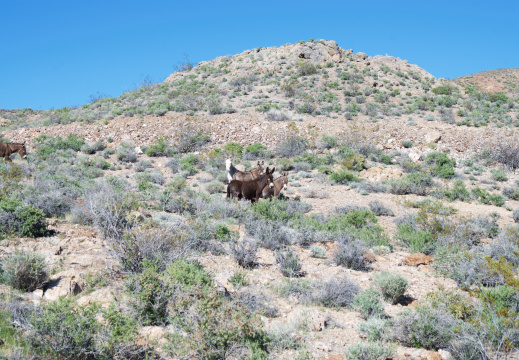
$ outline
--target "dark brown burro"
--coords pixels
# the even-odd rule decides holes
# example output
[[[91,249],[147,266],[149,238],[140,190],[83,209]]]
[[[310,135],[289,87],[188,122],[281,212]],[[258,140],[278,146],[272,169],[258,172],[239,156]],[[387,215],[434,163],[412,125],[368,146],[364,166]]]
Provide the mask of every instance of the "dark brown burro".
[[[276,170],[274,167],[271,171],[267,166],[266,173],[255,179],[247,181],[233,180],[229,183],[227,190],[227,198],[252,200],[250,201],[254,203],[262,196],[262,192],[265,187],[268,184],[273,187],[274,186],[272,173]]]
[[[15,153],[17,153],[23,158],[27,157],[26,156],[26,149],[25,144],[13,143],[6,143],[0,142],[0,157],[3,157],[5,161],[11,161],[10,156]]]
[[[279,177],[273,181],[274,185],[273,187],[269,186],[271,184],[269,184],[263,189],[262,193],[262,197],[266,199],[272,198],[273,197],[277,197],[281,191],[282,190],[286,190],[288,185],[288,172],[283,172],[282,176]]]
[[[226,166],[228,181],[236,180],[245,181],[252,180],[258,178],[262,174],[264,169],[263,166],[265,161],[260,162],[259,160],[257,163],[257,168],[253,169],[250,171],[240,171],[232,165],[232,161],[230,158],[226,160]]]

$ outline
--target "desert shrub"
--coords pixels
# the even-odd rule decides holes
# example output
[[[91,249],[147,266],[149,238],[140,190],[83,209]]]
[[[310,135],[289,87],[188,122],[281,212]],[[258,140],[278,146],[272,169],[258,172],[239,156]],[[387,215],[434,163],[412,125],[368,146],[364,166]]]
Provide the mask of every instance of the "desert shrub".
[[[317,68],[312,62],[308,61],[301,60],[295,65],[296,69],[299,74],[299,75],[303,76],[315,74],[317,73]]]
[[[45,135],[41,135],[35,139],[37,149],[36,152],[42,159],[46,159],[58,150],[64,150],[71,149],[75,151],[80,151],[81,147],[85,144],[84,139],[75,135],[70,135],[64,139],[59,136],[55,137],[56,138]]]
[[[447,179],[453,178],[455,175],[454,166],[456,165],[456,161],[448,157],[447,154],[439,152],[432,152],[426,155],[425,162],[431,166],[430,171],[433,176],[435,176]]]
[[[258,248],[256,242],[244,240],[245,241],[235,243],[231,245],[231,253],[240,266],[247,268],[252,268],[255,264],[257,249]]]
[[[291,244],[294,239],[293,237],[294,233],[289,231],[290,229],[276,222],[270,221],[266,221],[262,219],[254,219],[250,218],[245,220],[245,225],[247,234],[253,237],[263,247],[273,250],[277,250],[283,245]]]
[[[174,155],[175,151],[175,149],[169,145],[167,139],[162,137],[162,138],[157,139],[157,141],[153,144],[146,148],[147,149],[143,152],[147,155],[153,157],[166,156],[170,156]]]
[[[356,295],[354,299],[352,304],[354,309],[360,312],[362,318],[367,319],[371,317],[382,317],[384,313],[384,307],[382,303],[382,297],[381,293],[377,290],[373,288],[369,288],[362,291]]]
[[[405,140],[401,142],[401,145],[405,148],[411,148],[413,145],[412,141],[408,140]]]
[[[22,237],[39,237],[47,235],[48,231],[44,212],[40,209],[38,209],[31,205],[25,206],[16,199],[0,198],[0,235],[8,233],[14,233]]]
[[[367,270],[369,265],[365,256],[367,250],[365,245],[360,241],[357,240],[352,242],[341,242],[337,245],[337,249],[334,256],[336,264],[355,270]]]
[[[120,145],[117,149],[116,154],[118,160],[124,162],[133,163],[137,161],[137,155],[135,152],[135,145],[132,143],[123,142]]]
[[[9,309],[12,316],[17,325],[24,333],[24,337],[32,348],[53,358],[68,360],[76,360],[83,359],[87,360],[116,359],[141,359],[149,357],[152,352],[150,347],[135,344],[135,337],[137,329],[135,320],[112,307],[102,311],[99,305],[95,304],[80,306],[75,305],[72,299],[68,298],[46,304],[42,307],[22,307],[10,304]],[[102,315],[105,321],[101,323],[97,319],[98,314]]]
[[[491,153],[491,158],[495,161],[501,164],[507,168],[514,170],[519,168],[519,146],[517,146],[517,139],[505,140],[501,139],[501,141],[497,141]]]
[[[324,149],[329,149],[337,147],[338,143],[337,139],[334,137],[326,135],[323,135],[319,140],[317,144],[317,148]]]
[[[281,273],[285,276],[290,278],[299,276],[301,271],[301,265],[299,260],[299,256],[291,250],[287,248],[276,251],[276,260],[279,266]]]
[[[491,172],[491,179],[495,181],[498,181],[503,182],[508,180],[506,173],[501,169],[493,169],[489,172]]]
[[[98,141],[94,143],[87,143],[81,146],[80,150],[84,153],[87,154],[94,154],[99,151],[103,151],[105,148],[105,146],[103,142],[102,141]]]
[[[205,186],[206,191],[210,194],[223,193],[224,191],[224,186],[221,182],[217,180],[213,180],[206,185]]]
[[[388,181],[389,186],[388,191],[393,194],[400,195],[411,194],[422,195],[422,196],[427,194],[429,188],[434,185],[432,178],[428,175],[423,173],[412,173],[402,177],[398,179],[393,179]]]
[[[308,141],[302,137],[293,135],[286,138],[280,141],[277,148],[276,152],[280,157],[284,157],[288,158],[300,155],[307,149],[308,145]]]
[[[372,213],[373,213],[378,216],[384,215],[385,216],[394,216],[394,214],[392,210],[388,208],[386,208],[384,204],[377,200],[373,200],[375,201],[371,201],[368,205]]]
[[[361,180],[352,172],[348,170],[344,169],[340,169],[331,173],[330,176],[331,181],[337,184],[347,184],[350,182],[357,182]]]
[[[135,315],[143,325],[162,325],[167,324],[168,318],[168,312],[167,307],[169,299],[173,294],[171,289],[165,285],[162,279],[157,266],[150,261],[145,261],[140,264],[143,268],[141,273],[131,275],[127,280],[125,284],[125,290],[130,297],[129,304]]]
[[[173,174],[178,173],[179,169],[180,169],[180,165],[176,159],[169,159],[167,163],[164,165],[167,167],[171,170]]]
[[[246,160],[255,160],[259,158],[263,158],[267,156],[266,155],[265,151],[267,148],[266,146],[260,143],[255,143],[245,147],[245,151],[243,154],[243,158]]]
[[[287,112],[274,109],[269,109],[266,115],[267,120],[276,121],[293,121],[292,116]]]
[[[108,158],[112,155],[116,153],[116,150],[111,148],[105,148],[102,153],[102,157],[106,159]]]
[[[460,200],[461,201],[470,201],[471,198],[470,193],[467,189],[463,181],[461,180],[456,180],[451,188],[443,188],[435,191],[433,195],[440,198],[446,198],[450,201]]]
[[[362,334],[370,341],[379,341],[383,340],[388,337],[390,328],[390,320],[385,319],[377,317],[370,317],[364,322],[359,325],[358,331]]]
[[[263,293],[256,292],[251,289],[243,288],[239,290],[237,296],[236,301],[242,304],[252,313],[258,313],[270,318],[278,317],[279,311],[275,305],[270,297]]]
[[[278,158],[280,159],[276,159],[276,168],[281,171],[288,171],[292,169],[293,167],[293,165],[292,160],[284,158]]]
[[[441,310],[460,320],[466,320],[470,318],[475,310],[473,301],[456,290],[447,290],[441,289],[426,295],[425,300],[431,308]]]
[[[349,147],[341,146],[338,152],[339,157],[343,160],[342,165],[346,168],[350,170],[359,171],[363,170],[366,166],[366,157],[358,151],[354,149]]]
[[[382,342],[374,342],[372,343],[361,343],[350,346],[346,351],[345,354],[346,359],[351,360],[384,360],[388,358],[392,355],[394,351],[389,344]]]
[[[254,204],[253,211],[266,219],[282,221],[289,220],[300,219],[304,213],[310,212],[312,205],[302,201],[273,199],[272,201],[263,200]]]
[[[176,283],[180,284],[184,287],[209,286],[212,282],[211,278],[203,268],[197,261],[191,261],[180,259],[179,260],[172,262],[168,267],[165,272],[169,280],[172,280]]]
[[[145,159],[141,159],[143,160],[140,160],[135,164],[134,169],[137,172],[142,172],[152,167],[152,161]]]
[[[355,296],[359,291],[359,287],[353,282],[345,277],[343,277],[338,279],[336,278],[323,282],[319,285],[313,295],[313,302],[327,307],[338,308],[349,308],[351,305]]]
[[[379,288],[381,292],[385,299],[393,303],[395,303],[403,296],[406,291],[408,287],[408,282],[405,278],[398,274],[391,273],[383,271],[374,276],[373,282],[375,286]]]
[[[422,253],[429,254],[433,251],[435,246],[435,242],[432,235],[429,231],[425,231],[417,229],[413,224],[407,223],[402,223],[397,225],[397,237],[402,240],[405,245],[410,248],[413,253]]]
[[[437,95],[451,95],[455,89],[454,87],[446,85],[442,85],[444,86],[439,86],[432,89],[432,92]]]
[[[505,202],[505,198],[500,194],[492,194],[490,193],[486,190],[477,186],[473,188],[472,187],[471,193],[473,197],[474,198],[484,204],[492,204],[498,206],[502,206]]]
[[[504,187],[502,191],[502,194],[508,198],[511,199],[515,200],[519,200],[519,187],[512,187],[514,188],[508,187]]]
[[[193,124],[187,124],[182,126],[176,134],[175,139],[176,144],[175,146],[176,150],[180,153],[187,153],[196,151],[201,149],[212,140],[210,138],[206,133],[202,131],[197,129]]]
[[[310,248],[311,256],[317,258],[324,258],[326,255],[326,250],[324,249],[320,246],[316,245],[312,245]]]
[[[48,280],[49,274],[48,268],[44,256],[34,253],[16,253],[2,258],[0,264],[1,272],[0,274],[3,282],[17,289],[29,292],[41,287]]]
[[[243,146],[235,142],[228,142],[223,148],[223,149],[227,154],[240,158],[242,157],[244,149]]]
[[[238,358],[248,357],[258,359],[265,358],[267,349],[267,338],[261,329],[261,322],[258,317],[251,313],[241,302],[222,296],[209,286],[203,287],[199,286],[193,288],[190,293],[182,294],[172,299],[168,308],[171,321],[177,330],[168,336],[169,344],[165,347],[170,356],[183,357],[194,354],[197,358],[212,359],[223,359],[234,350],[241,349]]]
[[[512,217],[517,224],[519,221],[519,210],[514,210],[513,213]]]
[[[456,323],[454,318],[440,310],[433,309],[428,307],[420,307],[415,310],[405,312],[400,314],[394,321],[393,338],[406,346],[430,349],[443,349],[447,347],[453,336],[452,331]]]

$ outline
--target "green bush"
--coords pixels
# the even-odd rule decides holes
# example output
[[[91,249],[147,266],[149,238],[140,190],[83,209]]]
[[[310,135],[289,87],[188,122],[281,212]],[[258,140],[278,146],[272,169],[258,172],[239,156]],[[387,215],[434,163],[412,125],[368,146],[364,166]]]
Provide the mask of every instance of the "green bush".
[[[452,188],[441,189],[434,194],[437,197],[442,198],[446,198],[450,201],[460,200],[461,201],[470,201],[471,199],[470,193],[462,180],[456,180]]]
[[[281,273],[285,276],[290,278],[300,276],[301,266],[299,259],[299,257],[296,253],[289,249],[284,249],[276,252],[276,260],[279,265]]]
[[[68,360],[101,360],[119,358],[146,358],[151,354],[150,347],[135,345],[135,336],[137,329],[137,325],[133,319],[120,311],[111,307],[103,311],[98,304],[87,305],[82,307],[74,304],[70,297],[46,304],[41,309],[30,308],[19,315],[23,317],[19,323],[25,332],[25,336],[33,348],[42,353],[53,358]],[[97,320],[98,315],[102,315],[105,321],[101,322]]]
[[[45,135],[41,135],[35,139],[37,149],[37,153],[42,159],[46,159],[58,150],[64,150],[71,149],[79,152],[81,148],[85,143],[83,138],[76,135],[70,135],[64,139],[59,136],[55,137],[56,138]]]
[[[167,308],[169,299],[172,295],[172,291],[165,283],[158,271],[158,267],[151,261],[145,261],[143,264],[143,269],[142,273],[131,275],[127,280],[125,285],[126,291],[130,296],[129,304],[135,313],[140,322],[145,325],[162,325],[167,323],[168,319],[168,313]]]
[[[370,341],[378,341],[382,340],[386,337],[390,327],[390,320],[385,319],[377,317],[371,317],[364,322],[359,325],[358,330],[362,334]]]
[[[170,265],[166,270],[165,274],[167,275],[169,279],[186,287],[192,287],[197,285],[202,286],[208,286],[212,283],[211,277],[207,274],[203,268],[198,262],[194,261],[181,260],[177,260]]]
[[[412,141],[406,140],[405,140],[401,142],[401,145],[405,148],[411,148],[413,145]]]
[[[19,236],[24,237],[39,237],[47,235],[48,232],[47,227],[48,225],[45,219],[45,215],[43,211],[31,205],[27,206],[22,205],[18,200],[12,199],[0,199],[0,215],[3,212],[5,216],[0,217],[0,235],[3,233],[15,233]]]
[[[455,323],[454,319],[449,315],[440,310],[433,309],[428,307],[420,307],[416,309],[399,314],[394,323],[393,337],[404,345],[418,348],[435,349],[446,348],[453,336],[453,332]]]
[[[34,253],[15,253],[15,254],[7,256],[1,259],[0,268],[1,268],[0,275],[1,281],[17,289],[30,292],[42,286],[48,279],[48,269],[44,256]]]
[[[268,341],[266,334],[261,330],[261,320],[255,315],[250,313],[244,305],[221,295],[210,287],[198,287],[193,288],[192,292],[174,297],[170,303],[169,309],[171,322],[178,331],[168,336],[169,344],[165,347],[171,356],[183,358],[195,354],[197,358],[213,360],[225,358],[228,353],[229,349],[239,346],[245,346],[249,351],[249,357],[253,359],[262,359],[266,357]]]
[[[155,143],[146,148],[147,149],[143,152],[147,155],[151,157],[167,156],[171,156],[175,153],[175,149],[174,148],[169,146],[167,140],[167,139],[162,137],[158,139]]]
[[[437,152],[432,152],[426,155],[425,162],[431,166],[430,171],[433,176],[435,176],[447,179],[453,178],[455,175],[454,166],[456,165],[456,161],[454,159],[450,159],[445,153]]]
[[[391,273],[383,271],[374,276],[373,282],[375,286],[379,288],[384,298],[394,304],[403,296],[406,291],[408,287],[408,282],[405,278],[398,274]]]
[[[359,182],[360,180],[354,173],[348,170],[344,169],[340,169],[340,170],[335,171],[330,174],[330,178],[334,183],[339,184],[347,184],[350,182]]]
[[[394,351],[390,345],[386,343],[382,342],[376,342],[372,343],[361,343],[350,346],[347,350],[345,354],[346,359],[351,360],[384,360],[388,358],[392,355]]]
[[[491,173],[491,179],[495,181],[498,181],[503,182],[508,180],[506,173],[501,169],[494,169],[490,171]]]
[[[229,142],[224,146],[223,150],[230,155],[239,158],[241,158],[243,154],[243,150],[244,150],[243,146],[235,142]]]
[[[384,307],[382,303],[382,296],[380,292],[373,288],[369,288],[362,291],[356,295],[353,301],[353,308],[360,312],[362,318],[367,319],[371,317],[379,317],[383,316],[384,312]]]
[[[243,155],[244,158],[250,159],[252,160],[261,157],[265,157],[265,151],[267,148],[266,146],[260,143],[256,143],[246,146],[245,148],[245,152]]]
[[[433,237],[429,231],[425,231],[419,230],[410,224],[403,223],[397,226],[397,237],[404,242],[406,246],[408,246],[413,253],[422,253],[429,254],[433,251],[435,244]]]
[[[434,185],[434,183],[430,175],[422,173],[411,173],[397,179],[392,179],[388,181],[389,188],[388,189],[390,193],[398,195],[413,194],[421,195],[425,195],[428,193],[428,189]]]

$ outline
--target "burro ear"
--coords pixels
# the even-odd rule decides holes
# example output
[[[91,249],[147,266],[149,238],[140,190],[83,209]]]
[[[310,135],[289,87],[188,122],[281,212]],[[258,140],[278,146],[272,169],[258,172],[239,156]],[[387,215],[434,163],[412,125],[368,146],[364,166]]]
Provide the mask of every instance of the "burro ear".
[[[264,159],[261,164],[264,165]]]
[[[265,171],[267,173],[269,173],[269,167],[267,167]]]
[[[273,174],[275,170],[275,167],[271,169],[273,170],[270,171],[270,174]]]

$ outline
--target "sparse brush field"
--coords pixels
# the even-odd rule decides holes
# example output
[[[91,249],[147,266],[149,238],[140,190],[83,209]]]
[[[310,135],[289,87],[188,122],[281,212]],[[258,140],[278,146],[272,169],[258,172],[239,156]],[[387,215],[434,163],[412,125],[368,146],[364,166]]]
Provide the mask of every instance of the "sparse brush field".
[[[389,62],[336,49],[329,42],[309,41],[275,50],[268,48],[216,59],[172,75],[166,82],[69,110],[4,112],[2,116],[10,121],[2,136],[13,141],[25,133],[31,140],[27,160],[13,155],[13,162],[0,162],[0,359],[448,359],[516,359],[519,345],[519,175],[519,143],[509,138],[516,111],[514,100],[466,92],[394,57]],[[238,169],[249,170],[261,159],[279,175],[288,171],[288,187],[277,199],[255,202],[227,200],[225,162],[230,156]],[[460,141],[424,132],[432,122],[456,122],[462,112],[471,125],[493,125],[488,133],[472,127],[463,134],[477,143],[467,151],[457,149]],[[248,130],[239,140],[214,134],[233,131],[221,116],[255,123],[261,131]],[[378,135],[388,131],[382,124],[399,133],[388,140]],[[189,118],[163,115],[172,111],[190,113]],[[323,46],[338,52],[324,57]],[[440,123],[455,132],[459,125]],[[245,111],[260,115],[251,121]],[[357,116],[364,117],[355,123],[346,119]],[[474,135],[489,134],[483,140]]]

